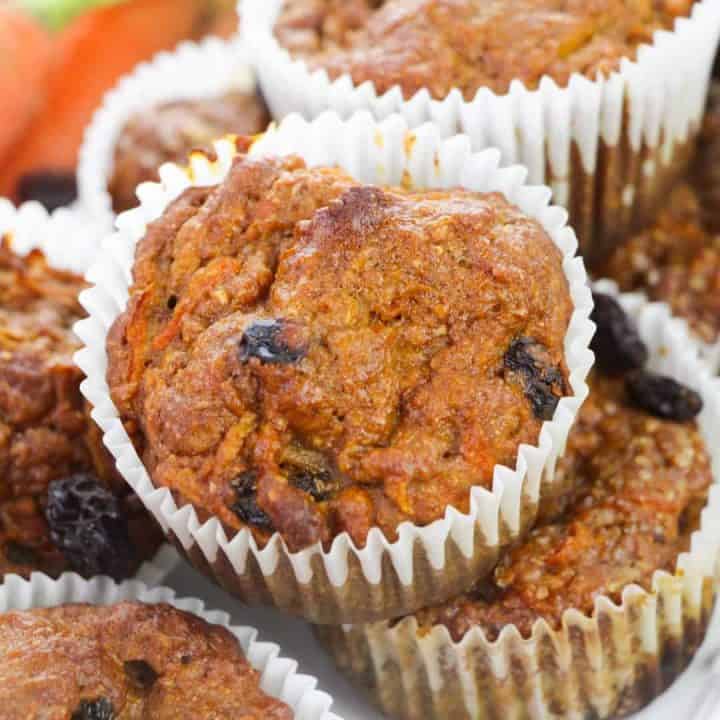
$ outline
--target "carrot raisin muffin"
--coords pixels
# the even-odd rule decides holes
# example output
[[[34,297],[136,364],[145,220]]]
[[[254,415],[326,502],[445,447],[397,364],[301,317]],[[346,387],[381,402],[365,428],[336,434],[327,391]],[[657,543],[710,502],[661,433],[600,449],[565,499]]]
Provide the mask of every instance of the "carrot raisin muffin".
[[[543,618],[553,627],[559,629],[564,611],[573,608],[591,615],[596,597],[604,594],[619,603],[623,589],[634,583],[649,590],[656,569],[673,572],[678,555],[688,549],[691,535],[699,526],[699,520],[712,480],[710,459],[694,418],[703,406],[699,395],[673,380],[642,369],[644,361],[637,335],[620,347],[612,342],[627,333],[628,323],[614,299],[597,294],[595,317],[600,331],[593,347],[604,358],[590,377],[590,394],[569,437],[566,455],[559,460],[557,475],[567,494],[551,500],[542,510],[540,524],[501,560],[490,579],[480,583],[474,590],[441,606],[421,611],[417,616],[423,632],[438,624],[445,625],[457,642],[473,627],[480,626],[491,640],[507,625],[513,625],[528,637],[536,620]]]
[[[189,189],[151,226],[137,247],[128,307],[117,319],[108,336],[108,382],[115,405],[156,486],[170,487],[182,502],[191,502],[204,518],[214,514],[232,531],[249,526],[262,544],[277,530],[292,550],[330,541],[344,531],[361,547],[374,526],[393,539],[401,521],[424,525],[442,517],[448,505],[467,512],[471,486],[490,486],[496,463],[514,464],[520,443],[536,444],[543,421],[551,419],[560,398],[570,392],[563,346],[573,307],[559,251],[543,228],[499,195],[456,190],[418,192],[360,184],[338,168],[308,168],[299,157],[255,158],[240,154],[219,186]]]
[[[332,79],[348,73],[356,85],[370,80],[380,94],[398,85],[407,99],[425,87],[435,99],[442,99],[454,88],[459,88],[466,99],[471,100],[482,86],[503,94],[516,78],[530,88],[536,88],[541,77],[547,75],[563,86],[575,72],[591,78],[617,70],[622,58],[633,58],[638,45],[651,42],[655,30],[672,28],[676,17],[689,15],[693,0],[437,0],[287,0],[275,29],[279,41],[294,55],[304,58],[313,69],[325,69]]]
[[[4,720],[22,720],[40,717],[80,720],[128,720],[141,717],[178,720],[200,718],[259,720],[290,720],[294,714],[285,704],[266,695],[259,687],[259,675],[248,663],[236,638],[227,630],[165,604],[151,605],[126,601],[113,606],[68,605],[46,609],[10,612],[0,615],[0,704]]]
[[[720,175],[720,86],[713,88],[701,135],[697,158],[685,182],[675,188],[653,224],[629,238],[618,247],[598,271],[599,276],[612,278],[625,291],[642,290],[652,299],[668,303],[676,315],[685,318],[703,342],[714,343],[720,336]]]
[[[7,237],[0,245],[0,574],[13,572],[26,576],[35,569],[55,576],[66,569],[74,569],[85,575],[104,573],[119,577],[127,576],[157,549],[162,536],[114,471],[79,389],[83,376],[71,359],[80,344],[72,332],[72,325],[84,315],[76,297],[85,285],[80,277],[50,268],[39,250],[22,257],[12,251]]]
[[[128,121],[116,144],[112,175],[108,184],[115,212],[121,212],[137,205],[136,187],[143,182],[158,180],[158,168],[165,162],[185,162],[192,149],[208,147],[212,141],[229,133],[251,135],[263,131],[271,120],[261,96],[253,93],[229,92],[225,95],[194,100],[180,100],[163,104],[137,114]]]

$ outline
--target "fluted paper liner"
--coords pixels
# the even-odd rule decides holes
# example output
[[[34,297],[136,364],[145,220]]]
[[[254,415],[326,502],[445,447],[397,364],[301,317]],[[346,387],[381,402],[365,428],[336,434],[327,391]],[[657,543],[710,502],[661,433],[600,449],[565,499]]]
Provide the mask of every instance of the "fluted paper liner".
[[[0,238],[9,236],[14,251],[24,255],[37,248],[43,252],[49,264],[57,269],[83,274],[93,262],[99,249],[102,236],[102,227],[82,214],[70,209],[60,209],[50,214],[39,203],[31,202],[16,207],[8,200],[0,198]],[[152,559],[142,564],[135,575],[137,579],[150,584],[160,582],[172,572],[179,560],[177,553],[168,545],[161,547]]]
[[[579,236],[582,254],[591,263],[605,254],[632,229],[644,223],[663,200],[667,189],[685,170],[701,120],[714,55],[720,33],[720,4],[715,0],[695,1],[691,17],[677,19],[673,32],[656,32],[652,45],[639,46],[635,60],[624,59],[616,72],[592,81],[576,73],[563,88],[548,76],[543,77],[537,90],[529,90],[519,80],[513,81],[507,93],[497,94],[484,87],[468,102],[457,88],[442,100],[435,100],[425,88],[407,100],[398,85],[380,95],[371,81],[356,86],[348,74],[331,81],[325,70],[310,71],[304,60],[294,59],[277,41],[272,31],[284,0],[242,0],[243,34],[257,70],[261,88],[275,117],[279,118],[296,111],[311,119],[329,108],[344,117],[364,108],[380,119],[400,112],[412,128],[432,120],[445,136],[463,132],[471,138],[474,149],[499,148],[504,165],[516,163],[528,166],[530,182],[551,186],[555,202],[570,210],[570,221]]]
[[[252,155],[298,153],[312,165],[340,165],[360,181],[398,185],[403,179],[419,187],[447,187],[461,185],[479,191],[498,190],[544,226],[564,256],[563,267],[575,307],[564,343],[572,394],[560,401],[552,421],[544,423],[536,446],[520,446],[515,469],[496,465],[491,490],[478,487],[471,490],[470,510],[466,515],[449,506],[444,517],[423,528],[404,522],[396,542],[390,542],[377,527],[371,530],[365,547],[356,549],[345,532],[337,537],[328,551],[319,544],[291,554],[277,532],[262,549],[246,528],[229,539],[216,517],[201,524],[192,506],[176,503],[169,489],[155,489],[117,414],[106,383],[106,337],[109,327],[126,305],[135,245],[144,234],[147,223],[160,215],[168,203],[190,184],[212,185],[225,176],[236,150],[232,140],[216,142],[217,162],[197,153],[188,171],[169,164],[161,169],[162,183],[140,186],[141,207],[118,217],[119,231],[105,240],[103,257],[87,275],[95,287],[80,296],[91,317],[75,327],[87,346],[75,358],[89,377],[82,389],[95,408],[94,416],[105,432],[105,443],[117,459],[119,469],[176,544],[195,565],[245,602],[271,604],[319,623],[362,622],[397,616],[456,594],[493,566],[501,548],[516,538],[534,518],[541,487],[552,482],[554,466],[587,389],[585,380],[593,359],[588,346],[594,327],[588,319],[592,303],[582,259],[574,257],[576,242],[563,210],[548,205],[549,189],[524,185],[525,171],[520,168],[498,169],[499,155],[494,151],[472,154],[468,138],[460,136],[442,141],[436,128],[426,125],[412,132],[398,115],[378,124],[365,112],[344,123],[334,114],[326,114],[310,124],[295,115],[260,138],[252,147]]]
[[[286,703],[294,711],[294,720],[342,720],[330,710],[333,698],[317,689],[317,678],[297,672],[297,661],[280,656],[281,649],[275,644],[257,641],[258,631],[250,627],[232,625],[230,616],[225,612],[207,609],[201,600],[194,598],[178,598],[173,590],[167,587],[153,587],[136,580],[117,583],[107,577],[98,577],[88,581],[73,573],[65,573],[55,581],[42,573],[34,573],[28,581],[14,574],[6,576],[0,586],[0,613],[52,607],[72,603],[83,603],[95,605],[109,605],[127,601],[137,601],[150,604],[165,603],[195,615],[212,624],[223,626],[237,638],[248,661],[260,674],[260,687],[265,693]]]
[[[472,628],[460,642],[454,642],[444,625],[420,635],[413,615],[393,626],[386,622],[366,626],[324,627],[317,629],[342,668],[370,689],[389,717],[417,720],[484,720],[492,718],[533,720],[556,718],[579,719],[616,717],[637,710],[662,692],[686,666],[701,643],[714,605],[720,543],[720,487],[714,485],[689,551],[678,557],[675,574],[657,570],[649,592],[633,584],[624,589],[620,606],[606,597],[597,597],[592,618],[572,609],[564,614],[561,630],[552,630],[543,619],[535,623],[530,639],[523,639],[514,626],[505,627],[496,641],[490,642],[479,627]],[[705,405],[698,422],[710,453],[715,484],[720,480],[720,382],[699,362],[697,346],[690,340],[685,322],[672,317],[666,304],[648,303],[636,295],[619,296],[625,309],[637,319],[641,334],[651,349],[651,368],[672,376],[701,392]],[[611,290],[603,283],[598,289]]]
[[[129,74],[125,76],[107,93],[86,130],[80,152],[77,172],[79,200],[84,209],[93,217],[106,222],[108,229],[112,228],[114,214],[108,185],[113,169],[115,146],[125,125],[137,113],[163,103],[181,100],[191,100],[219,96],[231,91],[250,92],[255,89],[255,76],[249,64],[247,53],[238,38],[225,41],[211,36],[200,43],[184,42],[171,52],[161,52],[150,61],[140,64]]]
[[[28,202],[17,207],[8,200],[0,197],[0,237],[6,234],[12,235],[12,248],[22,256],[37,248],[43,252],[51,266],[61,270],[69,271],[83,275],[95,260],[105,231],[103,224],[95,221],[84,213],[69,208],[61,208],[49,214],[40,203]]]

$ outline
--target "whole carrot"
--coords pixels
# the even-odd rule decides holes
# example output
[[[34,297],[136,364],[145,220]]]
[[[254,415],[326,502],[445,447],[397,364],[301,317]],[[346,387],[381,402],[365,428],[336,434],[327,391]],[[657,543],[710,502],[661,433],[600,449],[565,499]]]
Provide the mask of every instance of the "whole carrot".
[[[24,176],[40,171],[73,172],[85,128],[106,91],[137,64],[164,49],[170,49],[184,39],[194,37],[203,30],[207,22],[207,3],[203,0],[125,0],[95,7],[77,16],[63,29],[55,34],[44,108],[34,119],[22,138],[7,156],[0,172],[0,195],[17,196],[18,184]],[[26,83],[26,92],[36,92]]]

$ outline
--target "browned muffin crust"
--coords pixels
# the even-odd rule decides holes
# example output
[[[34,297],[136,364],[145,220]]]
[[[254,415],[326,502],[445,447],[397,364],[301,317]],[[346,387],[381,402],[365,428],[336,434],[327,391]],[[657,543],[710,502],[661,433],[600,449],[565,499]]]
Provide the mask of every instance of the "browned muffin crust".
[[[479,194],[461,190],[415,192],[361,185],[338,169],[307,168],[300,158],[254,159],[240,155],[219,187],[190,189],[152,226],[137,247],[129,306],[115,323],[108,337],[108,380],[113,399],[156,485],[168,486],[206,515],[216,515],[233,531],[250,524],[261,543],[276,529],[293,550],[330,540],[345,530],[361,546],[375,525],[392,539],[403,520],[423,525],[443,516],[448,505],[467,512],[470,486],[490,486],[495,463],[514,464],[519,443],[536,443],[543,420],[551,418],[560,396],[569,393],[563,347],[572,307],[559,251],[542,228],[497,194]]]
[[[127,123],[117,142],[114,155],[113,172],[108,184],[115,212],[120,212],[137,206],[136,189],[140,183],[159,180],[158,169],[165,162],[185,163],[192,150],[209,148],[212,141],[229,133],[251,135],[264,131],[271,120],[263,99],[256,93],[230,92],[223,95],[195,100],[182,100],[162,104],[137,114]]]
[[[591,377],[591,392],[569,437],[566,455],[558,463],[558,480],[569,492],[544,507],[542,524],[500,562],[491,580],[441,606],[421,611],[417,616],[422,632],[438,624],[445,625],[457,642],[473,627],[481,627],[490,639],[495,639],[506,625],[514,625],[527,637],[537,619],[544,618],[553,628],[559,628],[564,610],[574,608],[591,615],[596,597],[604,594],[618,603],[624,588],[633,583],[650,590],[652,576],[658,568],[674,573],[677,556],[688,548],[691,534],[697,529],[712,478],[710,463],[701,435],[694,423],[678,423],[658,419],[627,405],[622,379]]]
[[[712,344],[720,338],[720,86],[714,86],[699,143],[697,158],[686,181],[674,190],[653,225],[627,239],[609,258],[606,264],[598,270],[598,276],[613,278],[624,291],[642,290],[652,299],[668,303],[675,314],[686,319],[701,339]]]
[[[0,574],[16,573],[26,576],[36,569],[54,576],[71,567],[51,541],[44,513],[49,482],[80,472],[91,471],[123,499],[130,522],[131,536],[139,550],[137,563],[154,553],[160,542],[160,534],[115,472],[103,446],[99,430],[92,420],[79,388],[84,375],[72,362],[72,355],[81,346],[72,331],[72,325],[85,315],[76,297],[85,285],[80,277],[50,268],[39,250],[22,257],[13,253],[6,238],[0,244]]]
[[[515,79],[534,89],[545,75],[564,87],[575,72],[591,78],[617,70],[623,57],[633,59],[638,45],[651,42],[655,30],[672,28],[677,17],[689,15],[693,0],[489,0],[298,0],[287,0],[275,30],[278,39],[291,53],[305,58],[313,69],[324,68],[332,79],[348,73],[356,85],[370,80],[380,94],[398,85],[407,99],[425,87],[435,99],[442,99],[455,87],[470,101],[482,86],[503,94]]]
[[[29,718],[77,718],[81,720],[151,718],[155,720],[214,718],[218,720],[291,720],[293,713],[285,704],[266,695],[259,687],[259,675],[248,663],[236,638],[226,629],[164,604],[153,605],[125,602],[113,606],[69,605],[0,615],[0,703],[4,720],[25,720]]]

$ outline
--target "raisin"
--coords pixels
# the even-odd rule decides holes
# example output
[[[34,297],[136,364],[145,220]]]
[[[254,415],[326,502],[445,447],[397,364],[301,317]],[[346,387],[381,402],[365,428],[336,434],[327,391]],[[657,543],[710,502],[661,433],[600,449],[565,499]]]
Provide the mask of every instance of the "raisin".
[[[504,357],[504,365],[506,370],[520,376],[526,396],[531,403],[535,417],[544,420],[551,420],[560,399],[565,391],[565,383],[563,375],[559,368],[550,366],[543,362],[543,357],[546,353],[544,346],[531,338],[522,337],[514,339]]]
[[[124,670],[131,683],[137,688],[143,690],[148,690],[154,685],[158,678],[158,674],[150,664],[143,660],[131,660],[124,662]]]
[[[17,193],[21,202],[34,200],[40,202],[49,212],[61,207],[72,204],[77,199],[77,186],[74,172],[67,172],[47,170],[29,173],[22,176],[18,182]]]
[[[597,369],[608,375],[617,375],[644,367],[648,359],[648,349],[638,333],[635,323],[625,312],[616,299],[604,293],[593,293],[594,307],[591,317],[597,328],[590,347],[595,352]]]
[[[240,342],[240,359],[245,362],[252,358],[258,358],[262,363],[279,364],[292,364],[304,357],[306,351],[303,347],[297,348],[289,346],[286,335],[290,324],[282,320],[262,320],[254,323],[246,329]]]
[[[106,698],[99,698],[92,700],[82,700],[80,704],[71,717],[71,720],[112,720],[116,717],[114,707],[111,701]]]
[[[327,458],[320,452],[314,449],[305,447],[301,441],[295,441],[285,447],[280,462],[280,466],[291,485],[310,495],[316,502],[322,502],[330,498],[340,487],[340,474],[333,472]]]
[[[246,524],[271,532],[275,529],[270,518],[257,504],[256,494],[257,490],[257,472],[252,469],[241,474],[231,482],[236,494],[236,501],[231,506],[231,510]]]
[[[336,489],[336,484],[333,480],[331,473],[327,470],[304,468],[292,468],[289,473],[291,483],[299,489],[311,495],[316,501],[321,502],[328,499]]]
[[[625,384],[628,395],[634,404],[640,408],[658,417],[679,422],[684,422],[694,419],[701,411],[703,407],[703,401],[698,393],[671,378],[645,370],[639,370],[631,373],[626,377]]]
[[[120,501],[92,475],[82,473],[54,481],[49,485],[47,506],[45,511],[52,541],[63,553],[70,564],[76,571],[87,577],[99,574],[106,574],[116,580],[124,579],[131,574],[134,566],[126,515],[122,512]]]

